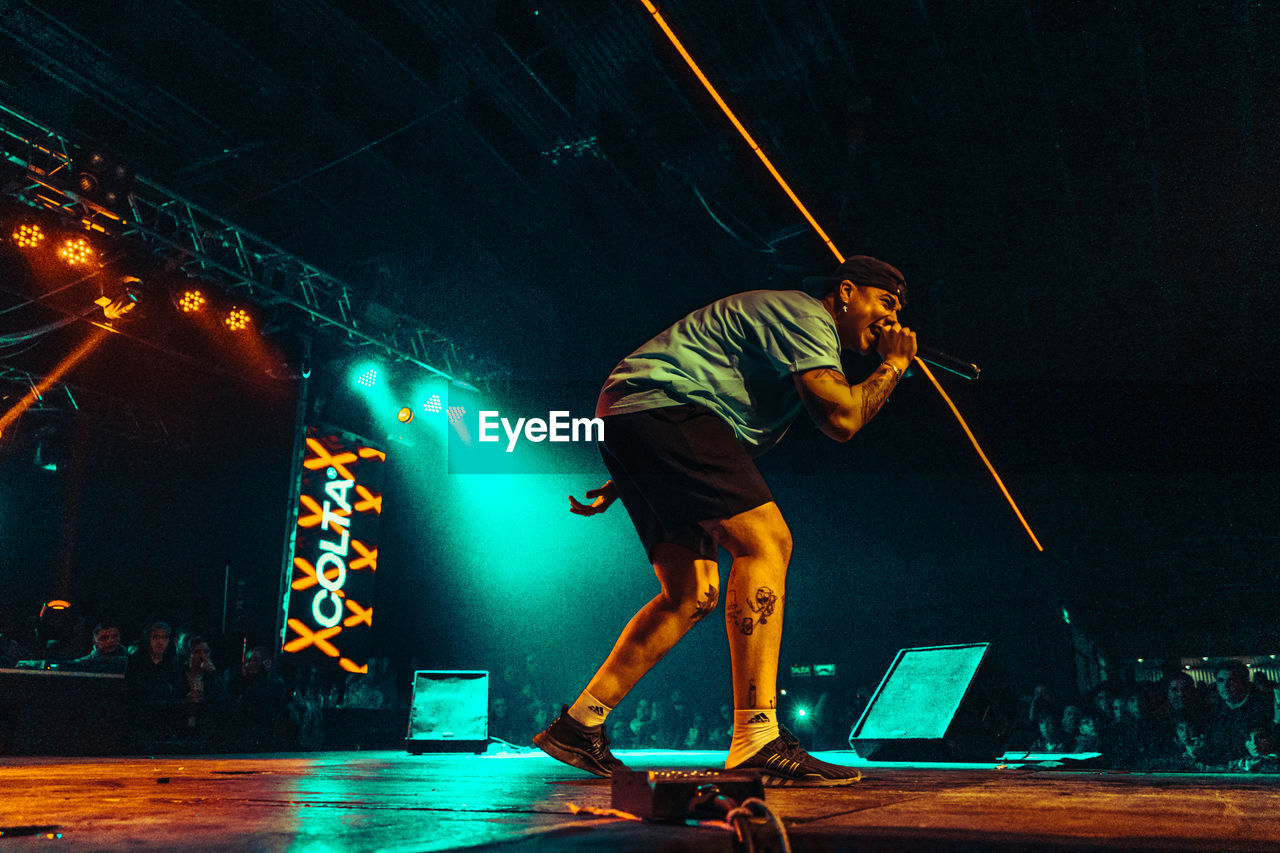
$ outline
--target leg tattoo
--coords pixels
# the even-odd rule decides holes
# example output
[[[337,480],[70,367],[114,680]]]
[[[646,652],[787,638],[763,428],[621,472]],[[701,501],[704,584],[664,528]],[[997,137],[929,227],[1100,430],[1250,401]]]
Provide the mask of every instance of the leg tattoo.
[[[768,587],[762,586],[756,590],[754,601],[749,601],[748,604],[752,611],[759,615],[758,623],[762,625],[767,623],[767,618],[773,615],[777,599],[776,594]]]
[[[752,616],[742,616],[742,610],[738,603],[736,594],[731,591],[730,595],[730,599],[726,609],[727,616],[733,623],[737,625],[739,631],[744,635],[752,635],[754,628],[754,621]]]
[[[692,617],[693,621],[699,621],[713,611],[718,601],[718,590],[715,585],[709,584],[704,597],[695,606]]]

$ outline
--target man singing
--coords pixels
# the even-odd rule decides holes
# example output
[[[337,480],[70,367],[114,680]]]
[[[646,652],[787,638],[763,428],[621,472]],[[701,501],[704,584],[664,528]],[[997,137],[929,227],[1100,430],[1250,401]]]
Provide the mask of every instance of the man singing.
[[[792,542],[786,522],[752,459],[776,443],[803,406],[824,434],[840,442],[848,440],[879,411],[916,354],[915,334],[898,323],[898,311],[905,306],[906,284],[898,269],[871,257],[855,256],[839,265],[820,299],[799,291],[752,291],[725,297],[685,317],[626,357],[609,375],[595,409],[605,424],[601,453],[613,479],[587,494],[589,505],[570,498],[572,512],[594,516],[620,497],[644,545],[662,590],[628,622],[607,658],[575,702],[533,741],[558,760],[605,778],[624,766],[610,751],[603,725],[611,710],[692,626],[713,610],[721,595],[716,549],[724,546],[733,557],[724,596],[734,701],[734,724],[726,768],[760,768],[766,785],[844,786],[860,779],[859,771],[812,758],[777,720],[776,685],[787,572]],[[841,349],[879,354],[883,361],[865,381],[850,385],[841,371]]]

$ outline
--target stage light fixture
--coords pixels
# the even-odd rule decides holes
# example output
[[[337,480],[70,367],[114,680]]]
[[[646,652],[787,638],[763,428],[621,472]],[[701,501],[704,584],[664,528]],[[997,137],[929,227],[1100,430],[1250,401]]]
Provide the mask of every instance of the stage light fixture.
[[[69,237],[63,241],[57,252],[58,257],[72,267],[84,266],[90,263],[96,252],[85,237]]]
[[[455,425],[461,423],[465,414],[465,407],[452,405],[448,407],[447,414],[450,423]]]
[[[121,205],[129,194],[134,177],[132,168],[114,156],[101,151],[95,151],[76,159],[74,166],[77,172],[76,184],[80,194],[110,208],[114,208]]]
[[[437,414],[441,412],[442,406],[440,398],[438,394],[434,394],[422,405],[425,411],[432,414]]]
[[[356,383],[360,386],[367,388],[371,388],[375,386],[378,376],[378,372],[376,368],[369,367],[357,376]]]
[[[38,224],[30,223],[21,223],[15,229],[12,234],[13,241],[19,248],[28,249],[38,248],[46,238],[46,235]]]
[[[95,300],[95,304],[101,307],[107,320],[118,320],[135,308],[139,300],[137,296],[130,292],[113,299],[105,295]]]
[[[398,413],[397,416],[398,421],[402,423],[408,423],[412,421],[414,417],[414,414],[411,408],[406,406],[401,408]]]
[[[250,324],[250,316],[247,311],[241,308],[233,306],[224,319],[224,325],[231,331],[240,331],[246,329]]]
[[[207,300],[203,293],[199,290],[195,289],[189,289],[184,291],[178,302],[178,306],[183,313],[191,314],[200,312],[206,304]]]

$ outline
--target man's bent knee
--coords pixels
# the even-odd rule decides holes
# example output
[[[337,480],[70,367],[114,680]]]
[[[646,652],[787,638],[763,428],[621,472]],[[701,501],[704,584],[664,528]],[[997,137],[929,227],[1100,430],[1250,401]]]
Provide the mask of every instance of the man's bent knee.
[[[727,519],[702,523],[720,545],[725,547],[735,557],[757,557],[779,563],[784,568],[788,565],[792,550],[792,539],[790,531],[776,503],[770,502]]]
[[[716,563],[679,546],[662,544],[656,548],[654,554],[654,569],[662,585],[662,595],[666,602],[667,608],[687,616],[693,621],[699,621],[716,608],[719,596],[719,571]]]
[[[708,584],[701,596],[694,605],[691,618],[694,622],[699,621],[704,618],[714,610],[718,601],[719,590],[717,584]]]

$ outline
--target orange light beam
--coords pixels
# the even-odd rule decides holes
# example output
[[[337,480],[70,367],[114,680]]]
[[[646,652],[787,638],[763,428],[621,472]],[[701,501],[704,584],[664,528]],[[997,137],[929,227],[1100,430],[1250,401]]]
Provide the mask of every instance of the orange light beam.
[[[702,71],[651,0],[640,0],[671,43],[733,125],[811,226],[837,259],[838,264],[843,262],[844,257],[756,142]],[[917,357],[915,361],[945,401],[1016,514],[1037,549],[1043,553],[1043,548],[959,411],[925,363]]]
[[[640,0],[658,25],[710,95],[789,198],[834,255],[838,263],[843,263],[844,257],[758,144],[706,76],[667,23],[655,5],[649,0]]]
[[[108,334],[104,328],[95,328],[94,332],[35,385],[31,389],[22,399],[0,418],[0,435],[40,398],[42,394],[91,353]]]
[[[946,403],[959,423],[1025,529],[1035,546],[1040,552],[1044,550],[1019,508],[986,455],[983,451],[974,435],[957,408],[923,360],[917,357],[914,362],[925,374]]]

